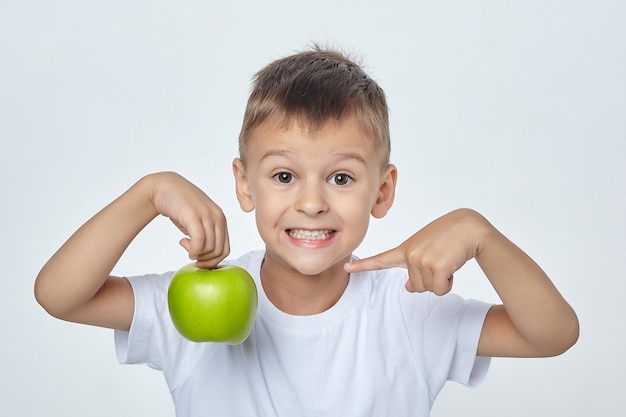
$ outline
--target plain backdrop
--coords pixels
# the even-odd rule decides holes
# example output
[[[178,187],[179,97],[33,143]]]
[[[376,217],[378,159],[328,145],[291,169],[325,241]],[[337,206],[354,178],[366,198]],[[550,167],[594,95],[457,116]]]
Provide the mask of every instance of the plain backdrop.
[[[174,416],[173,408],[162,374],[144,366],[118,366],[114,352],[112,331],[62,322],[47,315],[33,299],[33,282],[42,265],[81,224],[148,172],[176,170],[204,189],[227,212],[233,257],[261,247],[252,216],[237,206],[230,166],[252,75],[265,64],[317,42],[356,53],[388,95],[393,143],[392,160],[399,169],[397,200],[387,218],[372,221],[371,233],[356,253],[364,257],[394,247],[430,221],[457,207],[471,207],[482,213],[542,265],[579,314],[582,334],[577,345],[560,357],[548,359],[494,359],[486,382],[475,390],[449,382],[433,408],[432,416],[613,416],[623,408],[624,332],[626,201],[626,4],[623,0],[435,1],[221,1],[0,1],[0,128],[1,218],[0,253],[3,270],[0,289],[1,357],[0,416]],[[114,272],[123,275],[174,270],[189,261],[178,244],[181,234],[167,219],[159,218],[147,227],[126,252]],[[468,298],[499,301],[473,261],[456,275],[454,291]]]

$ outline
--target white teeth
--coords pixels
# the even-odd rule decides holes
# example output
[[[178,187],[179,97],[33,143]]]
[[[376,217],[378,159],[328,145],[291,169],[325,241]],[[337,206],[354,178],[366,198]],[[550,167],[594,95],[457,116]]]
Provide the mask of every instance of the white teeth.
[[[308,230],[294,229],[290,229],[288,234],[292,237],[296,239],[319,240],[323,240],[328,239],[332,232],[331,230]]]

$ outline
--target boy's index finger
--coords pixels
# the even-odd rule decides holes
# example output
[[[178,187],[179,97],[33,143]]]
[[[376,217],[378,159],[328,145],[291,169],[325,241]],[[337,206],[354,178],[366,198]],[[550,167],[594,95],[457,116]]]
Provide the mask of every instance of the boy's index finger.
[[[397,248],[369,257],[352,261],[344,265],[344,269],[349,273],[356,272],[360,272],[370,270],[378,270],[395,267],[406,267],[406,263],[402,252]]]

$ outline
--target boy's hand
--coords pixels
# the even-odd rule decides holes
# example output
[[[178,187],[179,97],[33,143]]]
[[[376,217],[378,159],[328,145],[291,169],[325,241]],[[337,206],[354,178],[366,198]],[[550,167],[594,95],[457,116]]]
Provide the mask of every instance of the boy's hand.
[[[475,258],[504,304],[492,307],[486,315],[481,334],[477,354],[483,356],[539,357],[562,354],[578,339],[578,321],[575,313],[559,293],[542,269],[527,255],[499,232],[481,215],[469,209],[458,209],[430,223],[396,248],[372,257],[347,263],[344,267],[347,272],[354,272],[395,267],[407,267],[409,275],[407,290],[420,292],[431,291],[440,296],[451,291],[453,274],[470,259]]]
[[[403,267],[408,269],[409,279],[406,286],[407,290],[413,292],[419,292],[430,291],[438,295],[446,294],[451,290],[453,282],[453,274],[458,270],[469,260],[475,257],[479,250],[479,237],[483,228],[488,224],[484,218],[474,211],[467,209],[458,209],[432,222],[395,248],[377,255],[348,263],[345,267],[346,272],[357,272],[367,270],[376,270],[394,267]]]
[[[226,219],[221,209],[203,192],[197,187],[178,174],[170,172],[155,174],[156,180],[153,190],[152,203],[157,212],[169,218],[187,237],[181,239],[180,244],[187,250],[190,259],[195,260],[198,267],[209,268],[216,265],[230,253]]]
[[[127,331],[132,323],[134,312],[134,296],[130,283],[122,278],[111,276],[111,272],[128,246],[141,230],[159,214],[169,217],[188,237],[179,241],[199,267],[209,268],[220,262],[230,252],[225,218],[220,208],[198,188],[179,175],[171,172],[164,172],[145,176],[79,228],[45,265],[38,275],[35,286],[36,298],[49,313],[65,320]]]

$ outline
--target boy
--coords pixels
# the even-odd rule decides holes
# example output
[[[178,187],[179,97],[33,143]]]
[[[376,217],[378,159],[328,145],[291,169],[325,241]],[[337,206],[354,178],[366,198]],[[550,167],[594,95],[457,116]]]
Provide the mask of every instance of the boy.
[[[477,213],[468,209],[459,209],[432,222],[396,248],[360,261],[351,255],[366,235],[370,216],[384,217],[394,201],[397,170],[389,161],[388,111],[383,91],[361,68],[339,53],[315,49],[273,62],[257,74],[240,133],[240,157],[233,162],[237,198],[244,212],[255,211],[257,227],[266,250],[250,253],[232,262],[246,268],[256,280],[259,291],[259,308],[253,331],[242,345],[188,342],[174,330],[167,311],[166,292],[172,273],[124,279],[108,276],[126,248],[143,227],[160,214],[168,217],[187,235],[180,242],[199,267],[211,268],[230,253],[225,216],[209,197],[176,173],[159,173],[146,176],[80,228],[46,264],[35,281],[36,298],[51,315],[67,320],[115,329],[117,355],[122,363],[146,363],[163,370],[179,416],[231,415],[290,416],[427,416],[437,394],[448,379],[471,385],[480,382],[492,356],[537,357],[561,354],[574,344],[578,336],[577,316],[538,266]],[[504,303],[493,306],[451,295],[454,272],[474,257]]]

